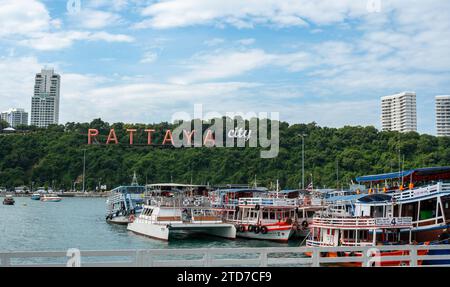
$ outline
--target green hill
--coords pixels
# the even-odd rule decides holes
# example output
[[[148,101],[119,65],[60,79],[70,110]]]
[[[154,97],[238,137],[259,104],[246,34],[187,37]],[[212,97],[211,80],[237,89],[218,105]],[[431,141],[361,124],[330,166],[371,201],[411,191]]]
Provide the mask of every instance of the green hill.
[[[0,135],[0,186],[11,187],[24,185],[47,186],[70,189],[74,181],[79,180],[83,169],[83,149],[86,149],[86,181],[88,189],[94,189],[99,182],[110,187],[130,183],[132,174],[136,171],[140,183],[163,182],[181,182],[202,184],[253,183],[256,174],[259,184],[267,186],[278,179],[283,188],[297,188],[301,180],[301,139],[297,134],[307,134],[305,141],[305,185],[309,183],[312,173],[315,186],[326,187],[337,187],[336,168],[338,162],[340,183],[345,186],[358,175],[396,171],[399,167],[399,147],[404,161],[404,168],[450,165],[450,138],[442,138],[414,133],[381,132],[373,127],[351,127],[335,128],[319,127],[315,123],[290,125],[284,122],[280,123],[280,151],[278,157],[271,159],[260,159],[259,148],[184,148],[180,149],[142,146],[129,146],[126,128],[138,128],[138,144],[146,140],[145,128],[155,128],[155,142],[160,142],[167,128],[173,128],[172,124],[164,123],[149,125],[138,124],[130,125],[119,123],[111,125],[98,119],[90,123],[69,123],[44,129],[31,128],[16,134]],[[116,129],[121,145],[95,145],[87,146],[87,131],[90,127],[99,129],[103,140],[111,127]]]

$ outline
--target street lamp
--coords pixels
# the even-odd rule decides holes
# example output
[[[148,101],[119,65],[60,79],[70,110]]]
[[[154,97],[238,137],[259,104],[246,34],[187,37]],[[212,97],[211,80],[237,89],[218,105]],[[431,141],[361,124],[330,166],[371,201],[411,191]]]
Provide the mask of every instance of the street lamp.
[[[308,135],[306,134],[300,134],[298,135],[302,137],[302,187],[303,191],[305,189],[304,178],[304,163],[305,159],[304,146],[304,138]]]
[[[86,163],[86,149],[83,149],[83,194],[85,191],[85,179]]]

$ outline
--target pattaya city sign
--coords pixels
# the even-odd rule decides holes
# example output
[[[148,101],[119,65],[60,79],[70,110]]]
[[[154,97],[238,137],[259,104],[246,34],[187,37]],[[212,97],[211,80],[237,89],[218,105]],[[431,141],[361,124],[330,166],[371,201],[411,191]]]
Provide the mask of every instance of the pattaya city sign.
[[[128,128],[120,132],[111,127],[108,134],[105,133],[101,135],[98,129],[92,128],[88,129],[87,136],[87,141],[88,145],[97,144],[114,145],[125,144],[133,145],[162,146],[172,146],[176,148],[185,147],[243,147],[247,148],[256,147],[261,147],[261,158],[273,158],[277,156],[279,151],[279,126],[278,113],[271,113],[272,120],[268,119],[267,113],[257,115],[253,113],[246,116],[250,119],[245,121],[241,115],[238,117],[228,114],[224,117],[216,113],[208,118],[215,119],[213,123],[211,120],[205,120],[203,116],[198,114],[198,106],[196,105],[194,109],[194,118],[199,120],[194,120],[188,117],[186,113],[176,113],[172,118],[183,120],[173,120],[177,125],[174,129],[157,130],[153,128],[144,128],[140,130],[133,128]],[[127,137],[127,139],[118,138],[118,135]],[[205,130],[205,121],[207,127]]]

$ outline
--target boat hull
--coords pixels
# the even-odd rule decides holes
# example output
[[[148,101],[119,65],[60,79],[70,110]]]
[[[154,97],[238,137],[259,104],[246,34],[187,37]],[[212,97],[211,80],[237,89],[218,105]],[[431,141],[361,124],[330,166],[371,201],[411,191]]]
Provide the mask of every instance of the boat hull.
[[[45,202],[59,202],[63,199],[57,198],[59,199],[51,199],[41,198],[40,201]]]
[[[149,237],[166,241],[170,240],[172,234],[180,232],[181,233],[199,233],[225,238],[230,239],[234,239],[236,236],[236,230],[234,226],[230,224],[218,223],[210,223],[192,224],[194,223],[187,224],[180,222],[163,224],[161,223],[151,223],[144,220],[137,219],[128,225],[127,229],[137,234],[143,235]]]
[[[248,231],[248,225],[244,225],[245,231],[239,230],[236,235],[237,237],[244,238],[261,240],[265,240],[281,242],[287,242],[294,234],[293,230],[292,225],[278,226],[267,226],[267,233],[264,234],[261,232],[256,233],[252,231]]]

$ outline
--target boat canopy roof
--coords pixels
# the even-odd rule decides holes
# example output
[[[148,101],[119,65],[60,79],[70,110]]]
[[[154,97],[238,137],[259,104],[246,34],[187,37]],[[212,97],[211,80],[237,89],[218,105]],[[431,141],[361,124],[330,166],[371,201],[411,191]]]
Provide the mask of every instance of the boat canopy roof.
[[[335,196],[327,198],[326,197],[326,201],[331,202],[353,202],[367,195],[365,194],[354,194],[350,195]]]
[[[297,189],[293,189],[289,190],[282,190],[278,192],[282,194],[287,194],[295,192],[301,192],[301,190]]]
[[[400,179],[410,177],[413,181],[432,180],[437,180],[450,179],[450,167],[430,167],[426,168],[421,168],[396,172],[380,174],[376,175],[368,175],[355,178],[358,183],[371,182],[378,182],[391,179]]]
[[[231,193],[248,192],[255,192],[253,193],[262,192],[267,192],[267,188],[232,188],[230,189],[218,189],[218,192],[225,193]]]
[[[193,188],[208,187],[205,185],[197,185],[187,184],[169,183],[159,183],[155,184],[149,184],[145,186],[149,188],[160,187],[193,187]]]
[[[143,186],[120,186],[115,188],[110,192],[123,193],[144,193],[145,191],[145,187]]]
[[[368,203],[381,202],[391,201],[392,196],[385,194],[372,194],[370,195],[365,195],[365,196],[358,199],[358,202],[364,203]]]

